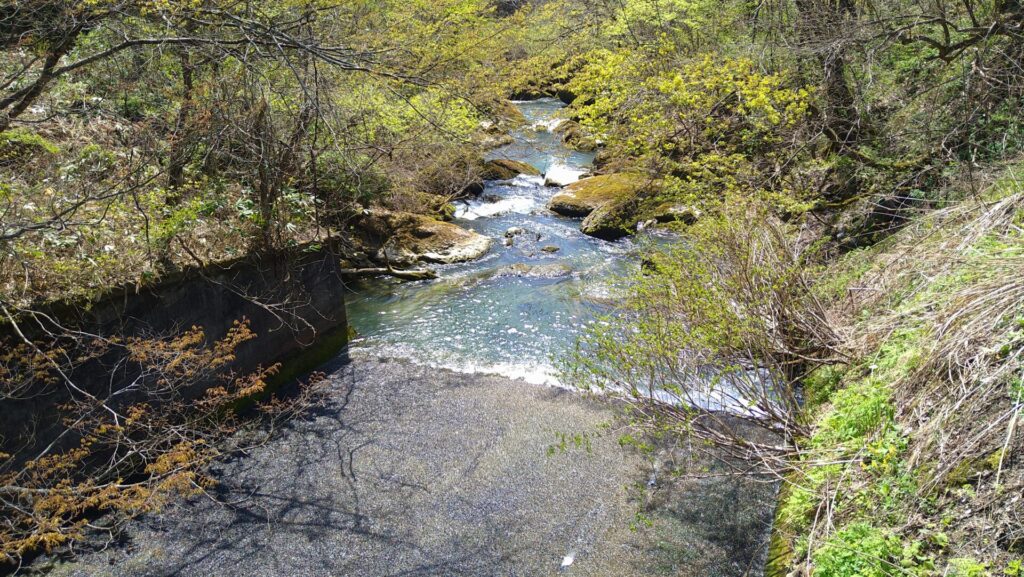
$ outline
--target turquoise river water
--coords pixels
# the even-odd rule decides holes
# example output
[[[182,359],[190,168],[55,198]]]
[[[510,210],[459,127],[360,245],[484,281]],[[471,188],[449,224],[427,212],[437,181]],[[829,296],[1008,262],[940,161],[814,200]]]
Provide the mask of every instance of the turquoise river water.
[[[609,301],[611,280],[638,262],[625,256],[636,248],[631,240],[608,242],[585,236],[579,230],[580,219],[562,217],[545,209],[546,202],[560,189],[543,185],[543,178],[520,176],[513,180],[488,182],[480,198],[460,205],[455,223],[495,239],[489,254],[474,262],[436,267],[439,279],[419,282],[400,282],[389,279],[373,279],[352,285],[353,293],[346,295],[349,319],[357,334],[348,352],[355,357],[403,358],[421,364],[465,372],[498,374],[539,384],[558,385],[556,358],[571,347],[580,333]],[[516,141],[492,152],[490,156],[526,161],[544,173],[552,170],[586,172],[594,155],[570,151],[552,131],[563,104],[554,99],[517,103],[529,122],[514,135]],[[546,265],[569,266],[573,272],[555,279],[500,274],[507,266],[520,263],[530,266]],[[504,245],[506,231],[514,226],[525,230],[510,247]],[[542,252],[541,247],[557,246],[558,253]]]

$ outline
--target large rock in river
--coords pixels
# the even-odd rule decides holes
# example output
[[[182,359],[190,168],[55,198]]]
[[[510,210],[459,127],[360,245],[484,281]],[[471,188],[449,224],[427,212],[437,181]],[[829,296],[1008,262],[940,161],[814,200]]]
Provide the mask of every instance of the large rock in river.
[[[377,261],[401,265],[408,265],[421,262],[446,264],[474,260],[486,254],[491,246],[491,239],[448,222],[443,222],[424,215],[375,209],[364,211],[354,231]]]
[[[583,234],[610,241],[619,239],[637,232],[637,220],[636,216],[640,205],[639,199],[635,197],[626,197],[605,203],[589,214],[584,220],[580,227]]]
[[[589,177],[567,186],[549,201],[548,208],[554,212],[565,216],[584,217],[610,202],[638,196],[653,184],[648,176],[637,173],[620,173]]]
[[[580,124],[574,121],[567,121],[558,125],[554,132],[560,133],[564,144],[575,150],[583,152],[591,152],[596,150],[598,146],[595,138],[586,133]]]
[[[486,180],[507,180],[512,179],[521,174],[532,176],[540,176],[541,172],[531,165],[526,163],[507,159],[494,159],[484,163],[481,173],[481,177]]]

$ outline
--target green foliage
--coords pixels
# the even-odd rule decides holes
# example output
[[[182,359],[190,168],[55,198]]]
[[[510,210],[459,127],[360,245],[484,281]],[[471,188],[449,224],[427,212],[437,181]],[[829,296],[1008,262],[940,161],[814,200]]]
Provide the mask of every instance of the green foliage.
[[[4,164],[17,161],[37,154],[56,155],[59,151],[59,147],[42,136],[27,129],[21,127],[0,132],[0,164]]]
[[[583,387],[625,386],[633,396],[645,396],[649,387],[655,387],[672,396],[684,398],[690,393],[674,379],[683,379],[690,369],[680,357],[682,350],[720,368],[721,374],[728,374],[741,361],[735,356],[749,344],[765,338],[768,320],[760,316],[761,307],[772,299],[793,289],[799,264],[790,261],[763,231],[747,229],[760,216],[753,215],[703,219],[691,229],[691,243],[671,247],[649,255],[650,267],[627,279],[628,297],[621,302],[618,312],[595,324],[579,342],[580,351],[566,364],[566,377]],[[734,276],[719,266],[721,261],[734,259],[747,250],[780,251]],[[707,384],[712,390],[728,384],[712,380]]]
[[[663,40],[671,39],[677,45],[691,49],[698,48],[709,40],[720,30],[728,26],[740,11],[737,4],[716,2],[707,0],[625,0],[616,14],[614,19],[604,31],[614,38],[640,44],[654,40]]]
[[[866,523],[855,523],[837,532],[813,552],[814,577],[890,577],[894,572],[902,552],[898,539],[887,532]]]
[[[592,444],[592,439],[595,434],[590,432],[574,433],[556,432],[557,439],[556,443],[548,447],[547,452],[549,456],[559,453],[564,453],[573,450],[583,450],[587,453],[591,453],[593,449]]]
[[[837,391],[832,397],[832,406],[823,417],[812,441],[814,446],[823,448],[847,445],[857,446],[892,418],[893,410],[890,401],[890,392],[886,383],[876,379],[869,378]]]
[[[804,380],[810,408],[820,407],[814,431],[807,445],[809,450],[802,459],[801,475],[794,479],[780,506],[780,519],[798,535],[808,531],[823,500],[829,502],[832,514],[849,519],[900,523],[908,503],[913,503],[917,488],[916,478],[905,460],[908,439],[895,422],[891,382],[913,369],[913,361],[919,354],[921,332],[917,330],[901,330],[892,335],[871,360],[867,376],[860,376],[857,369],[820,368]],[[832,537],[835,541],[827,553],[814,552],[815,563],[821,553],[826,559],[825,575],[857,575],[859,570],[871,571],[876,570],[854,563],[857,544],[847,542],[863,540],[868,548],[879,546],[877,535],[861,525],[852,525],[847,533]],[[854,491],[845,489],[855,479],[861,480],[865,489]],[[797,540],[797,554],[805,554],[806,540]],[[842,548],[850,548],[852,557],[843,557]]]
[[[803,387],[807,409],[811,410],[829,401],[839,386],[840,382],[846,371],[846,367],[834,366],[822,366],[812,372],[803,379]]]
[[[686,203],[704,208],[717,208],[725,198],[759,198],[787,213],[799,213],[811,208],[816,191],[795,188],[772,173],[782,160],[774,148],[800,130],[807,117],[813,94],[808,89],[793,87],[786,75],[761,73],[751,59],[705,55],[681,62],[678,67],[653,66],[648,52],[621,50],[594,51],[569,85],[578,96],[575,112],[583,126],[603,140],[610,154],[655,167],[666,177],[662,200]],[[665,44],[659,57],[669,57],[672,48]]]
[[[904,459],[908,443],[907,436],[894,427],[890,427],[865,447],[861,470],[869,482],[868,491],[854,499],[859,509],[875,519],[885,518],[898,523],[904,514],[907,503],[913,502],[917,489],[915,476]]]
[[[835,480],[840,477],[843,470],[842,466],[834,464],[820,466],[804,467],[796,478],[791,480],[779,510],[780,519],[784,526],[797,534],[804,534],[811,525],[821,501],[821,492],[823,488],[833,485]],[[804,554],[806,550],[798,550],[797,553]]]
[[[815,286],[815,292],[823,298],[833,301],[847,297],[847,291],[865,276],[874,264],[872,258],[877,252],[870,248],[864,248],[851,251],[841,256],[839,260],[831,265],[826,274]]]
[[[952,558],[949,563],[949,571],[947,574],[953,577],[992,577],[988,565],[971,558]]]

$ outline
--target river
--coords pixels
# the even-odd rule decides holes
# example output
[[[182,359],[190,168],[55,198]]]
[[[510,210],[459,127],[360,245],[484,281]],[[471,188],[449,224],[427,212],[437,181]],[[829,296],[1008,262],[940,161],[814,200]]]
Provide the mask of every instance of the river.
[[[575,575],[581,577],[618,577],[631,575],[720,576],[760,575],[775,489],[770,484],[737,476],[690,479],[672,474],[678,463],[701,458],[678,446],[665,446],[651,456],[619,443],[618,411],[598,398],[522,381],[558,385],[554,359],[569,346],[607,302],[610,281],[636,263],[632,240],[609,243],[581,235],[578,220],[554,216],[543,207],[555,190],[534,179],[489,183],[482,198],[461,208],[459,224],[495,238],[493,251],[477,262],[440,267],[438,280],[406,283],[380,279],[353,286],[347,300],[351,322],[360,333],[348,356],[323,367],[322,402],[281,426],[269,440],[233,457],[218,460],[210,470],[219,483],[209,491],[132,522],[118,546],[102,543],[66,563],[54,563],[52,577],[186,577],[377,576],[450,576]],[[553,133],[526,128],[516,135],[516,142],[492,154],[527,161],[539,168],[585,169],[593,158],[565,149]],[[572,275],[544,279],[495,274],[511,264],[571,266]],[[561,106],[552,100],[519,104],[532,124],[549,124]],[[509,227],[528,229],[510,248],[502,242]],[[539,250],[548,244],[560,248],[553,254]]]
[[[609,281],[636,260],[623,258],[635,247],[631,240],[608,242],[583,235],[579,230],[580,220],[559,216],[547,210],[544,205],[560,189],[543,185],[542,177],[520,176],[511,181],[489,181],[478,199],[459,205],[455,223],[495,239],[490,254],[474,262],[437,267],[440,279],[410,283],[381,278],[358,283],[347,297],[349,321],[358,334],[349,351],[355,357],[404,358],[419,364],[463,372],[503,375],[537,384],[558,385],[555,359],[571,345],[609,296]],[[525,161],[544,173],[552,169],[585,172],[593,162],[593,154],[572,151],[563,145],[559,135],[552,132],[563,104],[553,99],[516,103],[528,121],[514,134],[515,142],[491,152],[490,157]],[[519,264],[551,270],[571,268],[572,273],[552,279],[500,274],[507,266]],[[513,246],[505,246],[505,232],[515,226],[527,232],[513,238]],[[556,253],[543,252],[543,247],[559,247]]]

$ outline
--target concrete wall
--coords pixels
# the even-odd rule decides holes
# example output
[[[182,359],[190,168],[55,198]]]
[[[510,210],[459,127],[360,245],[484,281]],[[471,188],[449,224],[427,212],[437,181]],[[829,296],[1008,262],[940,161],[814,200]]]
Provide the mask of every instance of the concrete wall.
[[[53,305],[43,311],[64,327],[104,336],[170,336],[194,326],[203,327],[208,343],[222,338],[235,321],[246,317],[258,337],[239,346],[232,370],[243,373],[316,350],[320,356],[337,354],[347,332],[342,280],[338,274],[339,260],[329,247],[302,247],[288,251],[187,270],[145,287],[123,287],[91,302]],[[56,415],[55,407],[67,400],[67,388],[58,384],[44,395],[22,400],[0,402],[0,452],[19,447],[27,429],[34,431],[37,442],[50,436],[43,431]],[[134,377],[130,363],[125,363],[121,352],[79,367],[72,375],[75,385],[106,398],[110,388],[119,388]],[[31,336],[59,329],[38,315],[37,321],[23,320],[19,326]],[[198,383],[192,393],[200,394],[211,383]],[[10,334],[10,327],[0,325],[0,337]],[[323,351],[324,342],[331,343],[333,350]]]

